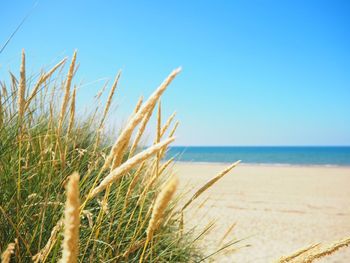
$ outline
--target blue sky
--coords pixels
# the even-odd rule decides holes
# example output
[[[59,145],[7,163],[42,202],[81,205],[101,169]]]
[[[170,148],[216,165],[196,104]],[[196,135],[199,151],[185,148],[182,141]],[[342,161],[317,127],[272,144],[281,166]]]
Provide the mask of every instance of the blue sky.
[[[165,117],[176,110],[181,124],[177,136],[177,145],[350,145],[350,1],[330,1],[199,1],[39,1],[26,22],[0,56],[0,76],[10,70],[17,71],[21,48],[25,48],[30,73],[35,73],[44,65],[51,65],[77,48],[80,66],[76,81],[86,85],[80,89],[79,109],[89,105],[91,98],[104,83],[100,79],[113,78],[120,68],[123,72],[116,102],[118,106],[109,118],[112,123],[126,119],[140,95],[148,96],[172,69],[182,65],[183,71],[170,87],[162,100]],[[2,1],[0,11],[1,23],[0,42],[3,43],[36,1]]]

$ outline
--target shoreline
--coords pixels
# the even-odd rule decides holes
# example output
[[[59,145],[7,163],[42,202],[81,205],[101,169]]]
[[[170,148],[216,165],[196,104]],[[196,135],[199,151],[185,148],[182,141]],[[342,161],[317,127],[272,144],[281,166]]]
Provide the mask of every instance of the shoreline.
[[[238,165],[240,166],[249,167],[290,167],[311,168],[339,168],[350,169],[350,165],[325,164],[297,164],[277,163],[245,163],[241,161],[242,162]],[[209,162],[189,161],[179,161],[175,160],[175,165],[177,164],[190,165],[207,165],[220,166],[227,165],[227,166],[235,162],[236,161],[230,162]],[[165,161],[162,162],[166,162],[166,159]]]

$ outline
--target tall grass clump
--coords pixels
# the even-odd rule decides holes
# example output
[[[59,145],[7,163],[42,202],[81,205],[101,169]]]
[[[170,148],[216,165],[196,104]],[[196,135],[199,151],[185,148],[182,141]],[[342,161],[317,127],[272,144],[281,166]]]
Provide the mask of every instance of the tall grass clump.
[[[110,89],[108,98],[104,107],[99,107],[87,117],[76,112],[75,102],[79,95],[79,86],[74,84],[77,55],[75,51],[70,64],[66,58],[37,76],[26,76],[26,58],[23,50],[19,75],[11,73],[8,81],[1,81],[0,100],[0,247],[3,262],[110,262],[184,262],[200,260],[202,256],[193,240],[191,232],[179,232],[180,214],[174,196],[177,181],[167,168],[170,162],[165,163],[161,161],[170,143],[174,141],[173,135],[178,124],[173,124],[174,114],[162,124],[159,106],[156,134],[153,145],[146,148],[139,145],[146,126],[163,93],[181,70],[174,70],[147,100],[140,99],[131,115],[119,134],[109,135],[104,128],[113,98],[118,90],[118,82],[121,76],[120,71]],[[101,93],[95,99],[101,101]]]

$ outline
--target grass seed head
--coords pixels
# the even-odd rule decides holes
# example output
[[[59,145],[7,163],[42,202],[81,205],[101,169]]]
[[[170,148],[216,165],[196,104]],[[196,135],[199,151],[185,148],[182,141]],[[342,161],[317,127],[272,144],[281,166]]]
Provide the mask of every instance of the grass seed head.
[[[79,231],[80,221],[79,208],[80,204],[79,197],[79,173],[73,173],[70,177],[67,186],[67,199],[65,207],[64,228],[64,238],[62,246],[62,258],[60,262],[65,263],[75,263],[77,262],[79,242]]]
[[[154,206],[153,206],[151,218],[146,232],[147,234],[147,240],[151,240],[155,231],[159,225],[159,223],[163,216],[163,214],[168,205],[172,198],[176,190],[178,184],[178,180],[176,178],[172,178],[164,187],[159,194],[156,199]]]
[[[11,255],[14,254],[15,247],[15,243],[9,243],[5,251],[2,253],[1,258],[1,262],[4,263],[9,263],[11,259]]]
[[[23,119],[24,112],[25,106],[25,100],[26,82],[25,61],[25,53],[23,49],[22,52],[22,57],[20,69],[20,80],[19,84],[17,100],[18,100],[18,113],[20,121]]]
[[[104,170],[111,164],[113,160],[121,160],[119,156],[123,154],[123,150],[128,142],[135,127],[139,124],[146,114],[153,110],[155,105],[163,93],[176,76],[181,70],[180,67],[172,72],[149,98],[141,107],[139,111],[134,115],[126,125],[113,146],[111,151],[109,155],[106,159],[105,163],[102,170]],[[118,166],[119,164],[118,162],[114,162],[112,168],[112,169]]]
[[[116,181],[122,176],[133,168],[137,165],[140,164],[147,159],[152,155],[161,150],[161,149],[169,144],[175,140],[175,138],[169,138],[169,139],[154,145],[145,150],[141,152],[129,159],[120,166],[111,171],[110,174],[105,177],[99,185],[92,190],[91,194],[91,198],[96,196],[99,193],[104,190],[107,186]]]

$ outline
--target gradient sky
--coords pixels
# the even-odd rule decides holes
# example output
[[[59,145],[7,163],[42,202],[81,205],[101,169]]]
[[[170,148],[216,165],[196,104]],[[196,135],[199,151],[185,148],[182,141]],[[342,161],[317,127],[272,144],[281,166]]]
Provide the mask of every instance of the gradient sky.
[[[113,78],[120,68],[123,72],[116,101],[118,107],[110,116],[110,122],[125,120],[140,95],[148,96],[172,69],[182,65],[183,71],[166,92],[162,101],[165,117],[176,110],[181,124],[177,134],[177,145],[350,145],[350,1],[294,1],[143,1],[46,1],[40,0],[31,15],[0,56],[0,73],[2,77],[10,69],[17,72],[21,49],[25,47],[30,74],[38,71],[42,65],[50,66],[65,56],[70,56],[77,47],[80,66],[75,81],[84,85],[80,90],[79,109],[90,104],[91,98],[101,87],[105,78]],[[0,44],[4,43],[22,19],[32,8],[35,1],[17,1],[1,1],[0,8],[1,25],[0,34]]]

